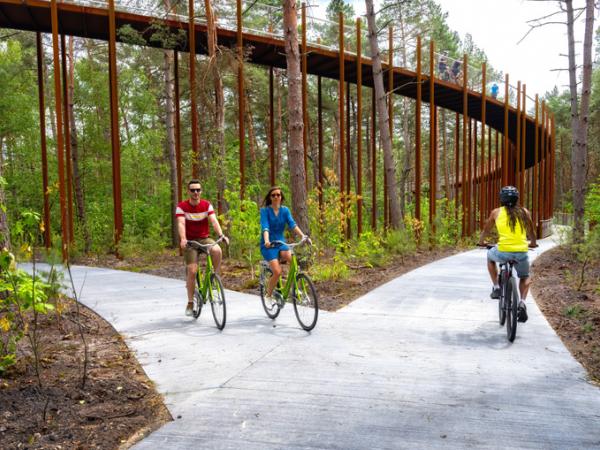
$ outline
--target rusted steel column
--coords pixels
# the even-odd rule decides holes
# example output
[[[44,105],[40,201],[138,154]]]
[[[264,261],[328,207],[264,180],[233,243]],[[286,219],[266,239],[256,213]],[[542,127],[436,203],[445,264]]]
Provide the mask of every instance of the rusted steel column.
[[[421,144],[421,117],[422,95],[422,55],[421,36],[417,35],[416,62],[417,66],[416,71],[416,87],[415,120],[415,196],[415,217],[417,220],[421,220]]]
[[[37,73],[38,89],[40,135],[41,155],[42,171],[43,205],[44,216],[43,220],[44,226],[44,242],[47,249],[51,247],[51,228],[48,183],[48,171],[47,152],[46,135],[44,86],[43,65],[43,50],[41,33],[37,31],[36,36]]]
[[[460,139],[460,116],[457,111],[455,114],[455,131],[454,138],[455,154],[454,183],[454,189],[455,211],[455,219],[458,219],[459,199],[459,183],[460,161],[460,147],[459,143]]]
[[[541,138],[539,166],[539,181],[538,204],[538,208],[539,212],[538,217],[538,236],[541,236],[542,226],[542,222],[545,218],[545,171],[544,156],[546,137],[545,120],[546,110],[545,101],[542,101],[541,108],[541,113],[540,128]]]
[[[118,254],[118,245],[122,236],[123,231],[122,210],[121,193],[120,142],[118,112],[117,70],[116,61],[116,28],[115,19],[114,0],[109,0],[109,71],[110,93],[111,123],[112,165],[113,171],[113,183],[114,215],[115,229],[114,234],[115,246]]]
[[[195,32],[195,19],[194,0],[188,0],[188,31],[189,53],[189,81],[190,89],[191,125],[192,155],[193,159],[192,164],[192,177],[197,178],[199,174],[199,158],[198,125],[198,121],[196,97],[196,82],[195,71],[196,55]],[[238,96],[243,99],[243,94]]]
[[[434,53],[434,40],[430,41],[430,60],[429,89],[430,115],[429,152],[429,220],[431,231],[431,236],[435,235],[435,229],[434,220],[436,213],[436,170],[437,122],[434,91],[435,89],[434,64],[435,60]]]
[[[70,122],[69,120],[69,99],[67,81],[67,61],[65,35],[60,34],[61,42],[62,76],[63,98],[63,104],[65,148],[65,164],[67,196],[67,210],[68,232],[68,240],[71,245],[74,241],[73,206],[72,177],[71,150]]]
[[[346,81],[346,150],[345,148],[346,154],[346,170],[345,179],[346,183],[345,188],[345,195],[346,203],[345,201],[346,224],[346,239],[351,239],[351,223],[350,212],[351,206],[350,202],[351,184],[351,120],[350,87],[350,83]]]
[[[495,169],[494,171],[495,175],[493,188],[492,193],[492,208],[495,208],[499,206],[498,193],[500,189],[502,180],[501,167],[501,161],[499,141],[499,134],[498,130],[495,130]]]
[[[472,195],[473,199],[473,204],[472,225],[471,232],[473,232],[477,226],[477,214],[481,212],[478,201],[479,190],[478,181],[478,122],[474,119],[473,140],[473,180],[474,178]]]
[[[53,56],[54,78],[55,101],[56,117],[56,131],[59,185],[59,193],[61,217],[62,255],[64,261],[68,260],[68,230],[65,187],[64,148],[62,101],[60,75],[59,48],[58,23],[58,16],[56,0],[51,0],[51,18],[53,41]]]
[[[521,169],[520,174],[519,181],[520,191],[523,199],[527,199],[528,193],[525,193],[525,175],[526,167],[525,169],[526,141],[526,123],[527,119],[526,100],[526,84],[522,84],[522,101],[521,106],[522,110],[521,139],[521,150],[519,155],[520,161],[519,165]]]
[[[393,66],[393,27],[389,25],[388,32],[388,123],[390,138],[390,144],[393,149],[393,129],[394,127],[393,108],[394,73]],[[390,225],[390,203],[387,178],[387,170],[385,170],[385,162],[384,164],[384,225],[385,229],[388,229]]]
[[[553,213],[555,190],[555,184],[556,176],[555,171],[556,149],[556,137],[555,120],[554,113],[551,113],[550,118],[550,159],[551,163],[550,172],[550,182],[549,186],[550,190],[549,201],[549,218],[553,218]]]
[[[270,174],[270,186],[276,186],[276,172],[274,133],[274,70],[273,66],[270,66],[269,71],[269,137],[268,141],[269,145]],[[321,172],[321,168],[319,165],[319,175]],[[319,90],[320,88],[320,77],[319,79]],[[319,141],[319,145],[321,145],[321,141]],[[321,205],[322,200],[320,200]]]
[[[374,232],[377,228],[377,192],[376,185],[377,181],[376,170],[377,166],[376,162],[377,148],[376,131],[377,127],[376,118],[376,97],[375,90],[373,87],[372,91],[371,120],[372,122],[371,131],[371,190],[372,202],[371,227]]]
[[[342,12],[339,12],[339,97],[338,105],[339,111],[339,123],[340,127],[339,132],[339,164],[340,172],[339,188],[341,197],[342,215],[345,215],[347,211],[346,209],[345,182],[345,135],[346,131],[345,116],[345,66],[344,31],[344,18]],[[344,235],[346,235],[346,226],[344,220]]]
[[[362,232],[362,203],[362,146],[362,69],[361,34],[361,19],[356,19],[356,31],[357,41],[356,45],[357,63],[357,113],[356,117],[357,135],[357,211],[357,233],[359,236]]]
[[[509,181],[508,172],[508,165],[509,157],[508,159],[509,149],[509,127],[508,123],[509,99],[509,76],[507,73],[505,76],[505,87],[504,110],[504,127],[503,134],[504,138],[503,141],[502,164],[502,174],[501,185],[504,186],[508,185]]]
[[[469,154],[470,136],[468,137],[467,132],[470,131],[470,121],[468,118],[468,92],[467,88],[468,68],[468,59],[466,53],[463,56],[463,85],[462,89],[463,97],[463,108],[462,112],[463,116],[463,131],[462,135],[463,139],[462,175],[461,190],[462,214],[462,235],[464,238],[467,234],[467,222],[466,220],[468,208],[467,193],[468,193],[467,184],[469,182],[467,179],[467,155]]]
[[[322,106],[322,83],[321,76],[318,76],[317,80],[318,92],[318,100],[317,98],[318,105],[318,178],[319,184],[318,189],[319,209],[322,219],[323,211],[323,191],[324,187],[323,166],[324,161],[323,142],[323,129]]]
[[[467,235],[470,235],[472,231],[472,211],[476,208],[473,208],[472,196],[472,192],[474,183],[473,170],[473,119],[469,118],[469,128],[468,132],[469,136],[468,151],[467,183],[467,194],[466,219]]]
[[[546,220],[551,218],[551,207],[550,200],[552,180],[551,161],[551,139],[550,116],[550,112],[548,108],[546,110],[546,122],[545,124],[547,137],[546,138],[545,159],[544,163],[545,167],[546,176],[545,187],[546,185],[544,201],[545,199],[545,218]]]
[[[308,193],[308,141],[309,116],[308,113],[308,97],[307,74],[307,52],[306,29],[306,3],[302,2],[302,37],[301,46],[302,56],[301,60],[302,82],[302,100],[303,122],[303,138],[304,160],[305,186]]]
[[[492,129],[488,125],[487,132],[488,130],[487,141],[487,147],[488,145],[487,154],[488,158],[487,173],[485,179],[486,207],[484,220],[488,217],[490,212],[492,208],[492,200],[491,196],[492,192],[492,138]]]
[[[237,39],[238,61],[238,120],[239,142],[239,157],[240,179],[240,197],[242,200],[245,196],[245,127],[244,116],[245,106],[244,83],[244,72],[242,26],[242,7],[241,0],[236,0],[237,24]]]
[[[516,129],[515,150],[513,154],[513,159],[510,163],[511,175],[511,185],[518,187],[518,175],[521,168],[520,165],[521,136],[521,83],[522,82],[518,81],[517,86],[517,94],[516,117]]]
[[[486,117],[486,63],[482,62],[482,71],[481,116],[481,165],[480,169],[479,192],[480,199],[479,204],[479,226],[482,230],[485,219],[485,213],[487,209],[487,202],[486,204],[487,194],[485,190],[486,185],[485,180],[485,157]]]
[[[180,96],[179,75],[178,52],[174,50],[174,77],[175,111],[175,153],[176,159],[177,181],[177,192],[178,200],[182,202],[182,170],[181,147],[181,129],[180,106]]]

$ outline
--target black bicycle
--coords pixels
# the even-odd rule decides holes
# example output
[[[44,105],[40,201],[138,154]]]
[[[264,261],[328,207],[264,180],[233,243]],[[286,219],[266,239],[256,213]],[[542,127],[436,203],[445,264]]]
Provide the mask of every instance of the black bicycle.
[[[512,343],[516,336],[518,317],[518,308],[520,297],[516,279],[513,275],[513,267],[518,262],[512,259],[505,263],[500,263],[500,269],[498,277],[498,283],[500,287],[500,296],[498,305],[499,311],[499,322],[501,326],[506,325],[507,339]]]
[[[503,263],[499,263],[500,268],[498,276],[498,284],[500,288],[500,294],[498,304],[498,310],[500,327],[506,325],[507,339],[512,343],[516,336],[518,317],[518,307],[520,299],[519,291],[516,279],[513,273],[513,269],[517,262],[516,260],[510,260]],[[493,247],[492,245],[481,246],[488,249]]]

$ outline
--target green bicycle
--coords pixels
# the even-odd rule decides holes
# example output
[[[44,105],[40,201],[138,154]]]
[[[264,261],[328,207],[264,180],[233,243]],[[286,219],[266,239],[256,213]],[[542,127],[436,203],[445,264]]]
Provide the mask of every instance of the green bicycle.
[[[309,242],[308,238],[297,243],[287,244],[282,241],[271,241],[272,247],[279,247],[286,244],[289,248],[292,256],[289,270],[285,284],[279,279],[271,301],[267,298],[266,293],[268,281],[272,275],[272,272],[267,261],[261,261],[260,266],[260,274],[259,278],[260,294],[263,307],[268,317],[274,319],[278,316],[286,301],[291,298],[293,304],[296,317],[300,325],[304,330],[309,331],[313,329],[317,323],[318,313],[318,299],[317,292],[312,281],[307,274],[300,271],[294,249],[297,246]]]
[[[223,286],[220,277],[214,271],[210,250],[213,246],[218,244],[223,238],[219,238],[215,243],[209,244],[202,244],[196,241],[188,241],[187,246],[206,254],[206,266],[202,275],[200,268],[196,274],[196,283],[197,287],[194,292],[192,309],[193,317],[197,319],[200,315],[203,307],[207,300],[210,301],[212,312],[217,328],[221,330],[225,327],[226,319],[226,304]]]

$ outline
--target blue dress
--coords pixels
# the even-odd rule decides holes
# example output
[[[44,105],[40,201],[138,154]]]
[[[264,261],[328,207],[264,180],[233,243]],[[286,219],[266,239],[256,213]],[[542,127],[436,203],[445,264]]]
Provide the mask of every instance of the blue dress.
[[[289,230],[296,228],[296,223],[293,218],[289,209],[284,206],[280,206],[277,216],[272,207],[268,206],[260,209],[261,236],[260,245],[261,254],[266,261],[270,261],[278,258],[279,252],[289,250],[289,246],[285,245],[274,248],[266,248],[264,244],[264,231],[269,231],[269,240],[272,242],[277,240],[285,242],[284,233],[286,223]]]

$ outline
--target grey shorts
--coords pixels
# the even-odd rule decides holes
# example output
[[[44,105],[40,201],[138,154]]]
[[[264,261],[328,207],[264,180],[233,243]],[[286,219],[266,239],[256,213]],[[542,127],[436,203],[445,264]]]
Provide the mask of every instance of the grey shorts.
[[[529,265],[528,252],[502,252],[498,250],[497,245],[488,250],[487,257],[488,261],[492,261],[498,263],[502,263],[510,261],[508,260],[514,260],[518,262],[515,266],[516,271],[519,278],[525,278],[529,277]]]

